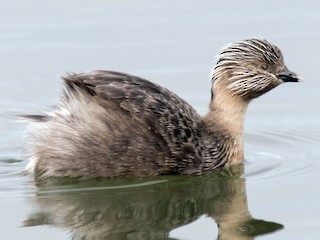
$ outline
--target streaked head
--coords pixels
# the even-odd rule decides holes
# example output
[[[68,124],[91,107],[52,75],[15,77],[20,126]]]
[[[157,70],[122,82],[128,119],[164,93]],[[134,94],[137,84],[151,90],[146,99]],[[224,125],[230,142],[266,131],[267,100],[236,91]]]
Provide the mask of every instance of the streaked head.
[[[290,71],[285,65],[282,53],[278,47],[265,40],[253,38],[248,40],[238,41],[229,45],[219,54],[217,63],[212,72],[212,89],[213,95],[216,90],[220,89],[229,92],[234,96],[238,96],[245,100],[249,101],[254,98],[258,97],[284,82],[298,82],[302,80],[298,75]]]

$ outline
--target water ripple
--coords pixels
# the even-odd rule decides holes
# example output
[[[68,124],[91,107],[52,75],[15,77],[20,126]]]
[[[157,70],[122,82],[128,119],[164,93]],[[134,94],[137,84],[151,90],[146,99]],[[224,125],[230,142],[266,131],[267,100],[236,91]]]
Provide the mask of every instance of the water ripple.
[[[272,121],[258,125],[259,129],[265,128],[263,129],[265,130],[253,132],[254,129],[249,132],[245,135],[246,149],[246,159],[245,163],[246,167],[246,172],[245,177],[247,177],[249,181],[256,181],[293,176],[293,175],[304,174],[316,170],[320,168],[320,163],[319,159],[320,153],[320,121],[300,120],[296,121],[289,121],[278,122]]]

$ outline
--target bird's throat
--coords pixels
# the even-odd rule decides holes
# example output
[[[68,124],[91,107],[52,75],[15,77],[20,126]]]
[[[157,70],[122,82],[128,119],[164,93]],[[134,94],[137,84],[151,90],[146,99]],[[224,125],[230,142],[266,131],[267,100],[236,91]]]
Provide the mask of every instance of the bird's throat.
[[[214,94],[211,102],[209,107],[209,111],[206,117],[211,121],[217,123],[232,135],[235,134],[237,135],[240,134],[242,135],[243,131],[244,120],[246,111],[247,110],[248,102],[241,99],[239,97],[233,96],[229,93],[218,92]]]
[[[209,112],[204,118],[209,131],[216,132],[220,132],[227,140],[227,144],[230,144],[230,153],[227,165],[240,164],[244,158],[243,130],[244,122],[245,115],[248,104],[249,103],[235,97],[229,95],[225,95],[221,94],[215,94],[210,104]]]

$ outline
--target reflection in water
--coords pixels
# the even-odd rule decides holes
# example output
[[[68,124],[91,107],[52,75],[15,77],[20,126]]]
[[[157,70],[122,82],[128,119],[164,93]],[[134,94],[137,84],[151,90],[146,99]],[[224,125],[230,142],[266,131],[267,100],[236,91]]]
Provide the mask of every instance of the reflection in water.
[[[169,176],[143,179],[143,180],[122,179],[97,182],[82,182],[72,185],[47,183],[39,188],[37,196],[31,200],[37,205],[37,210],[24,222],[24,226],[50,225],[72,231],[72,239],[169,239],[169,233],[174,229],[193,222],[203,215],[213,218],[217,223],[219,230],[218,239],[251,239],[255,236],[272,232],[284,227],[280,224],[253,219],[248,211],[244,179],[240,178],[244,166],[236,166],[207,176]]]

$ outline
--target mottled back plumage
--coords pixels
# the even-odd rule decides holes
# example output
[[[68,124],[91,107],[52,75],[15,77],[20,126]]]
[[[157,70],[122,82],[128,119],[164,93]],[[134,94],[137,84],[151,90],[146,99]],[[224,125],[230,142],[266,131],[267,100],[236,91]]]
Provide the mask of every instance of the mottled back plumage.
[[[35,121],[36,129],[31,134],[26,147],[30,160],[27,170],[34,171],[37,178],[44,179],[48,177],[72,177],[89,178],[112,177],[131,175],[140,176],[166,174],[201,174],[223,166],[240,163],[243,158],[243,118],[246,107],[250,100],[259,96],[285,81],[300,81],[299,77],[285,67],[282,55],[279,49],[265,40],[251,39],[234,43],[223,50],[212,73],[212,98],[208,115],[202,117],[185,101],[170,91],[158,85],[138,77],[123,73],[108,71],[96,71],[80,74],[72,74],[64,77],[65,90],[60,102],[56,109],[46,115],[23,115]]]

